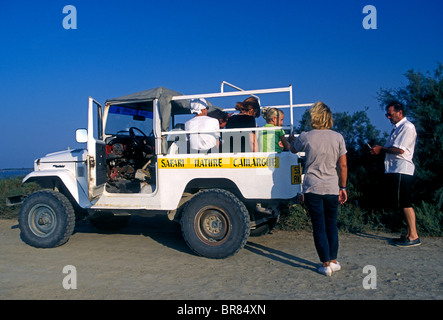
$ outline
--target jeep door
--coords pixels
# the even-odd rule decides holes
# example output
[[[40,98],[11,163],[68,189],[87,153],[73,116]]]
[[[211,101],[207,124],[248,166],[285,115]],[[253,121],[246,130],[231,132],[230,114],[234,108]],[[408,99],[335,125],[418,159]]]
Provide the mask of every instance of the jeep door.
[[[106,168],[106,145],[104,140],[103,125],[103,108],[97,101],[90,97],[89,96],[88,113],[88,139],[87,143],[88,153],[87,165],[88,169],[88,196],[91,201],[102,194],[107,177]]]

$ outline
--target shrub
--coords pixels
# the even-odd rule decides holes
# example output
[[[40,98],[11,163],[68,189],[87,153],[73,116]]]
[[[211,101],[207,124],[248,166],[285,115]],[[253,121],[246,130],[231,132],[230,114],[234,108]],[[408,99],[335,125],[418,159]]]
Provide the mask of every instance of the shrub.
[[[293,231],[300,230],[312,230],[312,227],[308,213],[304,205],[296,204],[292,203],[286,207],[281,208],[281,212],[280,219],[278,227],[282,230],[289,230]]]
[[[406,225],[403,213],[397,210],[386,210],[382,209],[372,210],[367,210],[348,202],[347,204],[339,206],[337,222],[339,231],[347,233],[353,233],[373,231],[382,231],[392,233],[397,233],[406,228]],[[418,206],[414,206],[417,228],[420,236],[443,236],[443,211],[436,205],[423,202]],[[281,208],[281,215],[278,228],[281,230],[292,231],[304,230],[312,231],[312,227],[309,215],[305,206],[292,203],[285,208]]]
[[[337,225],[339,230],[344,232],[348,232],[355,233],[365,231],[367,227],[364,221],[364,212],[358,207],[351,204],[347,204],[343,205],[340,205],[338,209]]]
[[[20,207],[19,205],[13,206],[6,206],[6,198],[10,196],[20,195],[24,194],[31,193],[40,189],[39,185],[35,183],[30,183],[22,184],[22,178],[10,178],[6,179],[0,179],[0,218],[7,219],[12,219],[17,217]]]
[[[413,206],[416,214],[416,222],[419,235],[436,236],[443,236],[443,230],[442,232],[443,224],[443,214],[442,210],[437,207],[437,205],[429,204],[422,201],[420,206]]]

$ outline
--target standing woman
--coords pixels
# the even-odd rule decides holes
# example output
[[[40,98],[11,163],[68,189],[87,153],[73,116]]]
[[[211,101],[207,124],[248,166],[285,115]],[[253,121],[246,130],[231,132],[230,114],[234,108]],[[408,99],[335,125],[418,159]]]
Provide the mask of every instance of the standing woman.
[[[304,201],[308,208],[311,218],[313,229],[314,243],[322,265],[317,271],[330,277],[333,271],[339,271],[341,267],[337,260],[339,243],[338,236],[337,219],[338,205],[347,202],[346,184],[347,178],[347,171],[346,146],[342,135],[329,129],[333,126],[332,112],[329,107],[322,102],[316,102],[310,110],[310,120],[313,130],[301,133],[294,141],[291,150],[293,152],[305,152],[306,158],[304,172],[303,191]],[[337,175],[337,165],[339,170]]]

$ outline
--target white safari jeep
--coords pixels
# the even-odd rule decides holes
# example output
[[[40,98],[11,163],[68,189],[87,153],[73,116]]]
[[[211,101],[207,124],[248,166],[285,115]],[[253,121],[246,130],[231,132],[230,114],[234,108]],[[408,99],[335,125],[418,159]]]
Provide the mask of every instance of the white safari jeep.
[[[183,124],[177,123],[177,119],[190,119],[190,100],[200,98],[215,100],[231,99],[229,107],[251,95],[271,97],[278,95],[290,103],[273,106],[279,108],[287,108],[286,120],[290,120],[290,126],[283,127],[288,133],[293,131],[293,107],[306,105],[292,105],[292,87],[245,91],[223,81],[220,93],[186,95],[161,87],[107,100],[104,107],[89,97],[88,118],[88,128],[76,130],[76,138],[79,143],[87,143],[87,149],[76,149],[49,154],[35,161],[34,170],[24,178],[23,182],[37,182],[43,190],[22,197],[22,204],[18,219],[22,241],[32,246],[44,248],[56,247],[67,242],[74,229],[77,214],[86,214],[96,226],[105,227],[108,222],[125,223],[132,214],[142,215],[148,211],[161,211],[172,220],[180,221],[183,236],[186,242],[195,253],[208,258],[225,258],[238,252],[245,244],[250,234],[265,234],[274,227],[279,217],[279,204],[295,197],[301,190],[301,168],[298,155],[290,152],[255,152],[233,148],[254,131],[257,138],[262,136],[263,127],[248,129],[219,129],[220,145],[205,154],[190,150],[187,142],[190,134],[209,133],[185,131]],[[223,110],[210,101],[209,111],[216,109]],[[237,90],[224,91],[225,84]]]

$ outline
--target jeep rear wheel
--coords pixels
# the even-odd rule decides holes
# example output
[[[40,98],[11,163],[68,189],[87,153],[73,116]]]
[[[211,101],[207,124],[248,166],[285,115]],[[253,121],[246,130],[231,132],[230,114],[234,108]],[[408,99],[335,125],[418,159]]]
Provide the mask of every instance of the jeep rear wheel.
[[[250,228],[250,224],[249,213],[245,206],[238,198],[228,191],[220,189],[209,189],[200,192],[189,201],[184,209],[181,222],[183,237],[190,248],[199,255],[210,258],[225,258],[235,254],[244,246],[249,236]]]
[[[18,218],[21,239],[29,245],[40,248],[50,248],[59,246],[67,242],[73,231],[75,226],[75,215],[73,207],[67,198],[61,193],[51,190],[43,190],[34,193],[27,197],[21,207]]]

